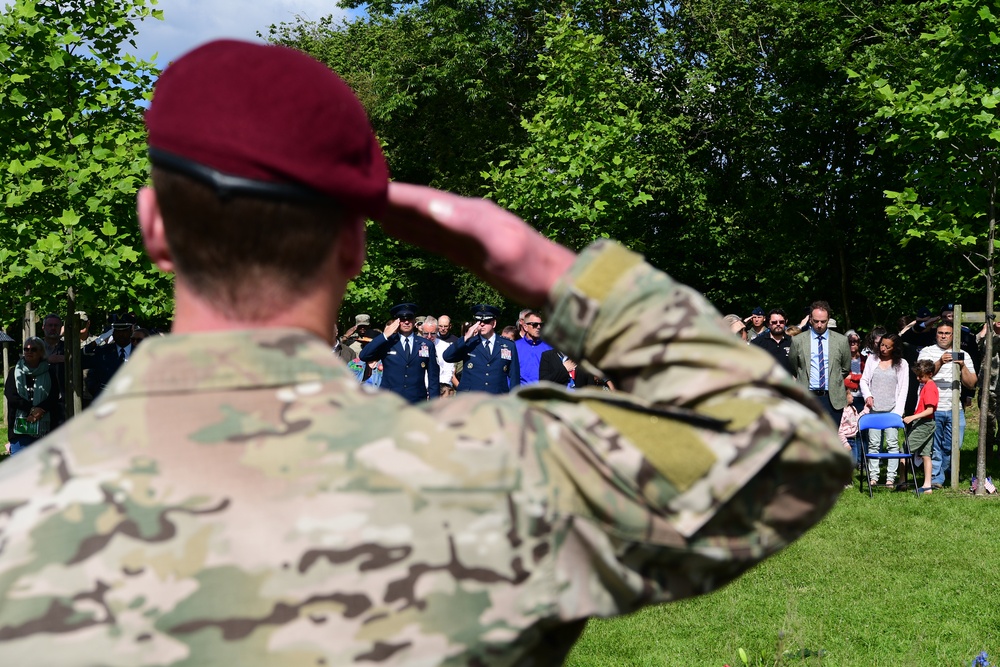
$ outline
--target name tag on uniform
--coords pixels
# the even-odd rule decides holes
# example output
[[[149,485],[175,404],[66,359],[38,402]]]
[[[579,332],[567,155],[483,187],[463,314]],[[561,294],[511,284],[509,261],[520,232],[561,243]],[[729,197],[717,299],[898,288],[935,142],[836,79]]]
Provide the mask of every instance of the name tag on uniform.
[[[511,351],[508,347],[504,346],[501,349],[501,359],[508,361],[512,359]]]
[[[397,353],[397,351],[395,350],[390,350],[388,353],[388,355],[396,355]]]
[[[427,344],[422,344],[418,352],[419,357],[428,358],[429,356],[429,350]]]

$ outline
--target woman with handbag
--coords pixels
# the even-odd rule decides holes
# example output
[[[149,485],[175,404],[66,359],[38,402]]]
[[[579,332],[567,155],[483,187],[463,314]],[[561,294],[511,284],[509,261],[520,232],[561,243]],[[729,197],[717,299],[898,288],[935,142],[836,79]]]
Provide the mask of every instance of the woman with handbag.
[[[10,453],[13,455],[47,434],[51,427],[51,415],[56,407],[59,394],[59,378],[50,371],[51,367],[45,358],[45,346],[42,338],[32,337],[24,341],[23,356],[11,370],[6,380],[4,395],[13,414],[8,420],[8,436],[10,444]]]

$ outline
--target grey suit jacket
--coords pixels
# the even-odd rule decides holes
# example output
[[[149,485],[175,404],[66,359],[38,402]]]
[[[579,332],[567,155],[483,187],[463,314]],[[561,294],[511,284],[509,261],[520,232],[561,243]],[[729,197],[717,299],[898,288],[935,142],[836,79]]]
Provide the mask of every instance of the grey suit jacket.
[[[828,329],[826,345],[828,379],[827,386],[830,391],[830,402],[834,409],[841,410],[847,405],[846,389],[843,383],[844,378],[849,374],[851,358],[849,345],[846,336]],[[789,354],[789,358],[796,380],[808,391],[810,382],[810,344],[811,332],[807,330],[793,337]]]

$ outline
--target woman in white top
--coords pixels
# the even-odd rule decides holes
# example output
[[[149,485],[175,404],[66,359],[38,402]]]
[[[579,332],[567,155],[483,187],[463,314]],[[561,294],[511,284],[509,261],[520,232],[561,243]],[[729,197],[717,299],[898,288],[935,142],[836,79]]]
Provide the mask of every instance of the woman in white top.
[[[894,412],[902,416],[906,400],[909,380],[909,370],[907,362],[902,358],[902,349],[899,337],[895,334],[889,334],[882,337],[878,349],[877,358],[869,357],[865,365],[860,384],[861,391],[867,405],[871,412]],[[884,430],[869,429],[868,453],[877,453],[880,449],[884,432],[886,452],[898,452],[898,430],[893,428]],[[898,468],[899,459],[888,459],[886,486],[894,486]],[[869,460],[869,477],[872,485],[877,484],[879,473],[879,460]]]

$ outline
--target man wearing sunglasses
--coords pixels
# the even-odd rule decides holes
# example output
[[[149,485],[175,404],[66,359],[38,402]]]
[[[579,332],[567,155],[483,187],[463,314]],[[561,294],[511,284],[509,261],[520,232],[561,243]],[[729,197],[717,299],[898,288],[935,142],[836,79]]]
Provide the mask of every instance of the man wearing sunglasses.
[[[485,304],[478,304],[472,308],[474,323],[468,330],[464,339],[446,349],[441,357],[448,362],[462,365],[462,371],[457,391],[461,393],[473,391],[495,394],[507,394],[520,383],[520,372],[518,352],[514,343],[496,334],[496,322],[500,312],[498,308]]]
[[[535,311],[528,311],[523,317],[523,337],[516,342],[516,346],[518,354],[520,371],[520,384],[525,385],[538,382],[541,356],[545,351],[552,349],[551,345],[542,340],[543,322],[541,315]]]
[[[360,352],[359,359],[364,362],[381,361],[383,366],[382,388],[395,392],[411,403],[419,403],[439,397],[439,371],[434,342],[416,334],[416,305],[412,303],[403,303],[395,306],[389,311],[393,321]]]
[[[773,309],[768,313],[767,322],[769,331],[754,338],[750,343],[767,351],[791,374],[793,369],[788,356],[792,338],[785,333],[787,318],[785,312],[781,309]]]

